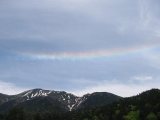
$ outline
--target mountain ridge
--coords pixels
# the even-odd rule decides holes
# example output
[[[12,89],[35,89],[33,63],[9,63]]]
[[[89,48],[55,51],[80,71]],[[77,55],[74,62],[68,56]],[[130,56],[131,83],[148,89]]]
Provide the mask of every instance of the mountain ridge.
[[[73,107],[71,111],[70,110],[65,103],[66,102],[59,101],[56,99],[52,99],[54,98],[60,98],[56,96],[57,95],[61,96],[60,99],[61,101],[66,94],[66,98],[68,98],[68,94],[65,92],[55,93],[51,95],[51,92],[47,97],[44,91],[40,91],[33,91],[33,96],[31,91],[21,93],[20,95],[19,93],[18,97],[22,96],[22,99],[24,96],[26,100],[28,95],[33,97],[31,99],[24,102],[23,101],[20,103],[12,107],[3,113],[1,111],[2,110],[4,111],[5,108],[9,107],[14,103],[19,102],[16,98],[17,96],[14,96],[14,100],[13,98],[9,101],[0,106],[0,116],[0,120],[134,120],[159,120],[160,118],[160,90],[158,89],[152,89],[140,93],[134,96],[123,98],[119,98],[118,96],[118,100],[114,100],[109,103],[110,102],[104,103],[111,98],[112,98],[114,94],[105,92],[96,92],[91,94],[87,94],[80,98],[74,99],[73,100],[77,99],[76,109]],[[2,97],[8,97],[6,96],[2,94]],[[47,93],[51,91],[46,91]],[[31,95],[28,94],[30,93]],[[80,102],[77,101],[82,101]]]
[[[30,108],[26,106],[32,106],[30,105],[31,103],[33,107],[32,101],[34,103],[39,102],[39,107],[43,109],[45,109],[45,107],[41,107],[41,103],[40,103],[42,100],[42,103],[46,103],[46,107],[49,107],[50,109],[49,103],[51,106],[55,106],[58,107],[57,104],[59,104],[59,106],[60,111],[69,111],[85,108],[100,106],[104,104],[109,104],[122,98],[122,97],[115,95],[111,93],[103,92],[95,92],[90,94],[86,94],[80,97],[77,96],[73,94],[65,92],[66,91],[43,90],[45,89],[35,88],[37,89],[33,89],[25,91],[16,95],[8,95],[0,94],[0,112],[3,111],[7,111],[13,108],[14,107],[19,106],[24,107],[24,105],[28,108]],[[89,101],[93,101],[91,105]],[[37,107],[35,108],[37,111],[38,104]],[[99,94],[102,94],[100,97]],[[48,103],[46,102],[47,100],[48,102]],[[100,102],[95,102],[98,101]],[[108,102],[105,102],[106,101]]]

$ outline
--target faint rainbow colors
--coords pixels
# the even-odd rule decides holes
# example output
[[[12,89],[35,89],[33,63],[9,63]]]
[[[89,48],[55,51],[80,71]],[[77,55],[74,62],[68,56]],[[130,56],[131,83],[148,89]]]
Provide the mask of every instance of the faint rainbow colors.
[[[26,52],[22,53],[22,55],[31,59],[38,60],[86,60],[102,58],[118,56],[131,54],[136,53],[142,53],[153,50],[154,49],[159,48],[159,47],[158,43],[157,45],[146,45],[133,47],[127,48],[108,49],[102,50],[89,51],[81,52]]]

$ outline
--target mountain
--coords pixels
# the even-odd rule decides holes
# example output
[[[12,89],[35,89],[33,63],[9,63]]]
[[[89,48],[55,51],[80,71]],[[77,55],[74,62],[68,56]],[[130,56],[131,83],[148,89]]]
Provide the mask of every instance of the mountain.
[[[53,91],[38,89],[34,89],[32,90],[26,91],[22,93],[17,95],[11,96],[0,94],[0,96],[2,103],[0,106],[1,109],[13,105],[10,109],[9,112],[5,112],[5,114],[0,113],[0,120],[160,120],[160,89],[152,89],[141,93],[135,96],[124,98],[122,98],[113,94],[104,92],[96,92],[91,94],[87,94],[81,97],[78,97],[68,93],[60,91]]]
[[[73,108],[74,109],[87,109],[91,108],[98,107],[110,104],[119,100],[123,98],[116,95],[110,93],[104,92],[94,92],[96,93],[88,94],[84,95],[84,96],[79,98],[78,101]]]
[[[10,98],[8,95],[2,94],[0,92],[0,105],[8,101]]]
[[[79,111],[73,114],[71,112],[71,118],[67,120],[74,120],[76,117],[76,120],[160,120],[160,90],[158,89],[150,89],[152,90],[145,91],[138,95],[126,98],[121,99],[118,101],[111,104],[106,105],[91,109],[87,110]]]
[[[59,111],[63,112],[75,110],[79,109],[92,108],[99,106],[106,105],[121,99],[121,97],[115,95],[110,93],[100,92],[98,94],[98,92],[90,94],[87,94],[81,97],[78,97],[72,94],[62,91],[45,90],[41,89],[33,89],[24,92],[17,95],[10,96],[8,95],[0,94],[0,112],[5,112],[15,107],[23,108],[28,111],[38,111],[36,112],[45,111]]]

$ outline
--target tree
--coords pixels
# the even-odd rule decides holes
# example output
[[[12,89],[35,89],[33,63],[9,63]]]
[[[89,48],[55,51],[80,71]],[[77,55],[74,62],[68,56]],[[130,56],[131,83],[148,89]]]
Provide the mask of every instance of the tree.
[[[131,111],[128,113],[129,114],[125,116],[124,119],[127,120],[140,120],[139,115],[139,111]]]
[[[158,120],[156,115],[152,112],[148,114],[146,118],[148,120]]]
[[[42,120],[42,119],[39,113],[38,113],[34,116],[34,120]]]
[[[4,120],[4,115],[0,114],[0,120]]]
[[[25,117],[23,109],[19,108],[15,108],[13,109],[9,112],[9,113],[7,117],[7,120],[25,120]]]

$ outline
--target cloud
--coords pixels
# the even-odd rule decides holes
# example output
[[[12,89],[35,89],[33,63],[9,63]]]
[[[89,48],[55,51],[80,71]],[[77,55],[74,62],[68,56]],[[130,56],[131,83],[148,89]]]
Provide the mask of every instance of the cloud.
[[[148,2],[144,0],[139,0],[140,12],[140,25],[141,23],[143,27],[147,27],[149,23],[150,23],[152,18],[151,19],[151,15],[149,7]]]
[[[149,81],[153,80],[153,77],[151,76],[135,76],[132,78],[130,79],[132,80],[135,81],[133,80],[141,82]]]
[[[63,90],[70,90],[73,88],[87,92],[90,88],[93,91],[98,90],[102,90],[114,92],[118,94],[127,95],[132,94],[137,92],[154,86],[147,84],[153,80],[151,79],[157,79],[156,83],[158,84],[160,60],[159,51],[159,47],[160,43],[159,38],[160,25],[159,21],[160,17],[159,13],[160,9],[159,4],[159,0],[133,0],[123,0],[119,1],[115,0],[38,0],[16,0],[12,1],[6,0],[2,0],[0,6],[0,77],[1,80],[10,82],[5,84],[9,90],[15,89],[15,93],[24,89],[16,86],[33,87],[40,87]],[[109,81],[115,78],[120,81],[114,84]],[[137,91],[135,83],[145,83],[144,86],[137,85]],[[125,93],[127,88],[131,92]],[[97,84],[97,81],[105,84]],[[102,80],[108,80],[104,83]],[[146,49],[142,49],[144,45]],[[117,92],[119,88],[121,91]]]
[[[11,95],[14,95],[24,91],[28,89],[25,88],[22,88],[17,86],[14,84],[9,82],[5,82],[0,80],[0,93]]]
[[[71,0],[67,1],[63,0],[57,1],[53,0],[39,0],[33,0],[29,2],[17,0],[13,2],[6,1],[1,5],[0,14],[4,16],[0,18],[0,24],[1,28],[3,28],[0,32],[0,44],[4,45],[3,49],[8,50],[7,47],[12,51],[64,51],[84,51],[98,49],[104,49],[136,46],[140,44],[144,44],[152,39],[152,43],[156,36],[151,36],[152,31],[157,31],[157,28],[153,27],[155,22],[156,17],[152,17],[153,15],[153,8],[148,5],[146,1],[141,2],[137,5],[138,0],[132,1],[122,0],[121,2],[113,0],[114,1],[104,0],[100,1],[96,0],[79,0],[75,1]],[[148,23],[147,27],[143,27],[143,23]],[[149,22],[144,22],[150,18]],[[140,28],[144,28],[143,30]]]
[[[73,92],[71,93],[77,94],[75,95],[81,96],[87,93],[100,92],[108,92],[124,97],[128,97],[139,94],[140,93],[147,90],[154,88],[159,88],[159,86],[160,84],[152,83],[144,83],[143,81],[143,84],[127,84],[123,83],[109,82],[101,82],[103,81],[100,82],[95,85],[89,86],[85,88],[80,90],[76,90]]]
[[[159,65],[160,67],[160,54],[159,53],[160,47],[157,47],[157,48],[147,52],[147,54],[145,54],[141,55],[145,58],[145,62],[149,65],[158,70],[160,69]]]
[[[159,26],[160,28],[160,25],[158,21],[159,21],[159,17],[160,17],[157,13],[159,11],[159,7],[156,5],[160,3],[156,3],[159,1],[154,1],[154,2],[150,0],[146,1],[147,0],[141,0],[139,1],[140,11],[140,23],[139,27],[142,27],[138,29],[142,29],[146,31],[146,29],[149,33],[150,31],[150,37],[152,34],[152,38],[153,36],[157,37],[155,36],[159,37],[158,35],[158,31],[160,31]]]

